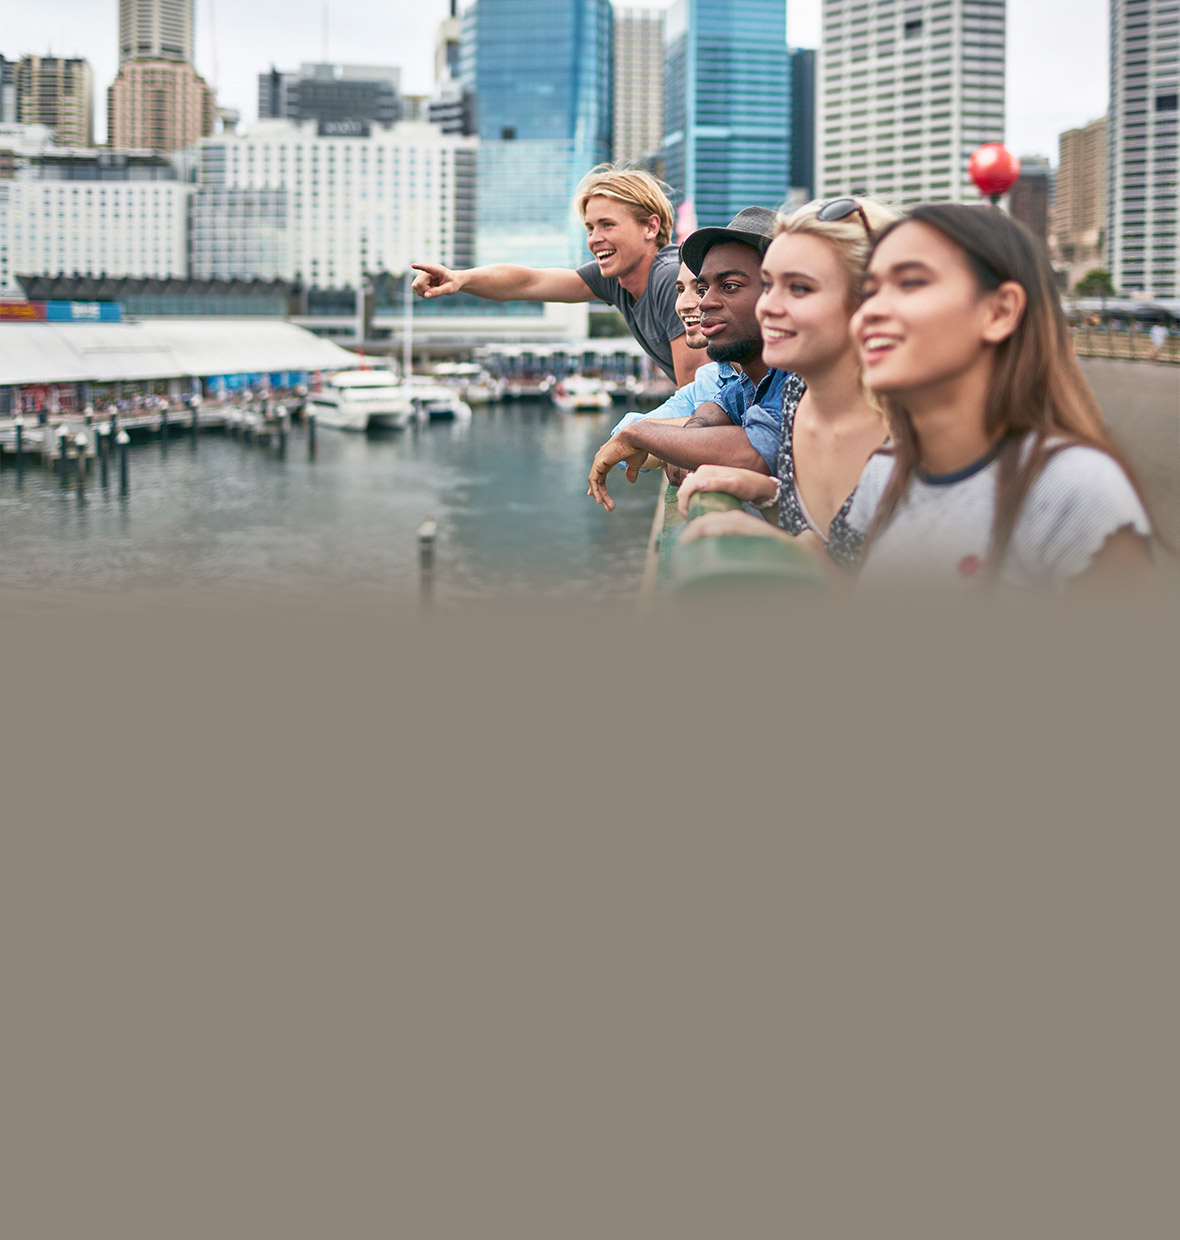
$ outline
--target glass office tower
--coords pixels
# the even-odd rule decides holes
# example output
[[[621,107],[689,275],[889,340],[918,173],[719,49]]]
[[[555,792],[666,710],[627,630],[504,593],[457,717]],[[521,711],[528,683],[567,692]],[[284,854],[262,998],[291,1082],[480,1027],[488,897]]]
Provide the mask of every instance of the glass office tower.
[[[675,0],[668,12],[665,30],[666,47],[664,177],[677,193],[692,204],[698,226],[722,226],[747,205],[776,208],[787,198],[790,181],[791,100],[785,0]]]
[[[464,12],[460,63],[465,86],[474,91],[477,129],[481,141],[479,157],[477,262],[514,262],[534,266],[571,266],[588,260],[583,227],[570,209],[574,188],[591,167],[610,158],[612,130],[612,10],[609,0],[482,0]]]

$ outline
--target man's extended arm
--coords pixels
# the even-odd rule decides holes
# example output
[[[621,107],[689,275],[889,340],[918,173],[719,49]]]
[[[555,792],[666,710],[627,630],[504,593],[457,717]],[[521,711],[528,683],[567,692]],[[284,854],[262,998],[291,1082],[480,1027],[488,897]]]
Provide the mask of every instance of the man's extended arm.
[[[576,270],[560,268],[537,269],[509,264],[497,264],[457,271],[433,264],[411,264],[418,273],[413,282],[412,290],[421,297],[432,298],[464,291],[483,299],[503,302],[515,300],[576,303],[594,300],[594,294]]]
[[[765,473],[769,472],[763,459],[750,443],[744,428],[735,425],[726,418],[724,424],[674,426],[664,423],[636,423],[620,432],[620,436],[628,439],[633,449],[644,448],[650,455],[684,468],[694,469],[705,464],[717,464],[749,469]]]
[[[637,422],[617,433],[599,449],[590,471],[588,493],[609,511],[615,507],[607,488],[607,478],[612,468],[620,461],[627,461],[627,479],[633,483],[649,456],[690,470],[705,464],[721,464],[769,474],[768,467],[760,454],[751,444],[743,428],[732,423],[721,410],[725,424],[676,426],[660,422]]]

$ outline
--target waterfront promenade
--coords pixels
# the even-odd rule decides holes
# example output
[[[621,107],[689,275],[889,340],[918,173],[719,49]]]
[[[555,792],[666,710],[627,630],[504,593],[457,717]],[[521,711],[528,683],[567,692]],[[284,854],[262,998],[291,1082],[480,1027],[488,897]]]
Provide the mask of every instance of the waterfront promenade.
[[[1180,368],[1168,365],[1103,359],[1082,359],[1082,369],[1094,390],[1111,431],[1135,467],[1151,501],[1161,533],[1175,548],[1180,549]],[[1163,579],[1180,586],[1180,557],[1163,556],[1156,559]]]

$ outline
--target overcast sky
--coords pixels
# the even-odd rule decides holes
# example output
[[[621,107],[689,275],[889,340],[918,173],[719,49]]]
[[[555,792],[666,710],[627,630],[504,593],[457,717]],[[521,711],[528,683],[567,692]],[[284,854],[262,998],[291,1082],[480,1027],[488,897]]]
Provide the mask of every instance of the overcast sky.
[[[429,93],[433,83],[433,46],[439,23],[449,11],[448,0],[325,0],[197,0],[197,68],[218,90],[219,103],[239,109],[245,121],[257,116],[257,75],[272,66],[292,70],[304,61],[326,59],[353,63],[400,65],[406,93]],[[1006,142],[1016,154],[1044,154],[1057,161],[1057,134],[1105,114],[1108,92],[1108,0],[1010,0],[1008,6]],[[29,53],[84,57],[90,61],[96,78],[96,138],[105,136],[105,93],[117,70],[117,0],[0,0],[0,53],[12,58]],[[788,0],[788,38],[793,46],[816,47],[819,41],[821,0]],[[329,9],[325,49],[324,10]]]

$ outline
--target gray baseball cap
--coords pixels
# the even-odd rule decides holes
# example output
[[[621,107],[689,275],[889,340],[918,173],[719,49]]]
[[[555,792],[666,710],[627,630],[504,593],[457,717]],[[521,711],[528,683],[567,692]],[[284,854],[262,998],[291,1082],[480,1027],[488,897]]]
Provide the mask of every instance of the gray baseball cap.
[[[726,242],[735,242],[750,245],[764,255],[772,239],[780,217],[776,211],[767,208],[754,206],[744,209],[735,216],[727,227],[710,227],[699,229],[688,237],[681,245],[680,257],[693,273],[699,275],[707,251],[714,245]]]

